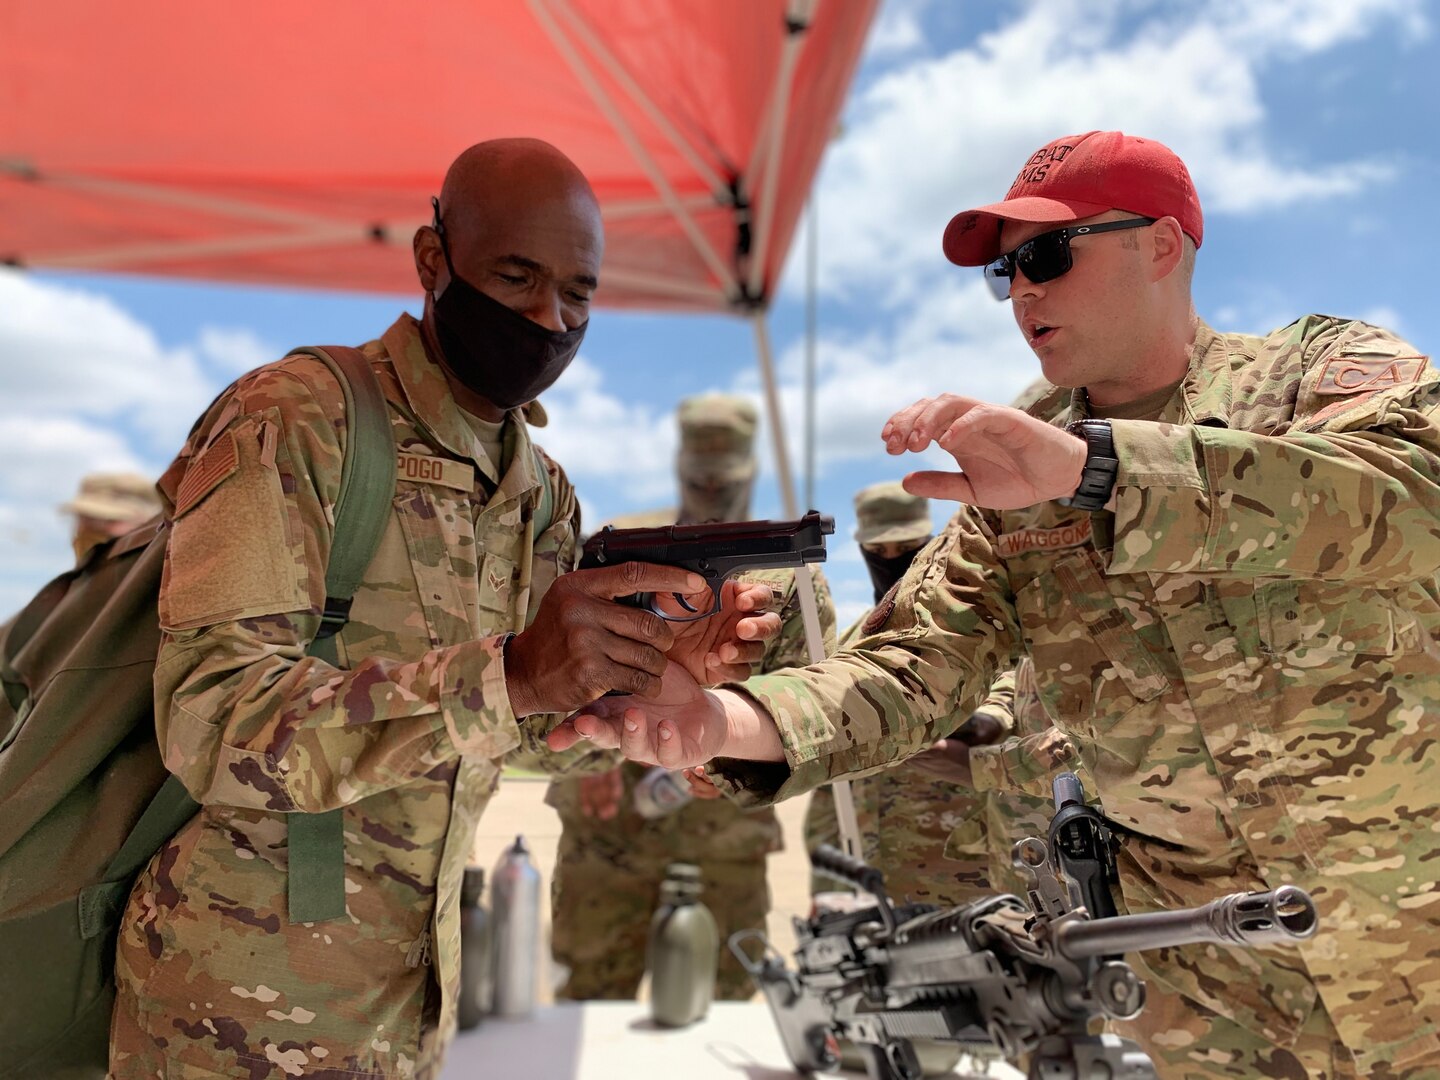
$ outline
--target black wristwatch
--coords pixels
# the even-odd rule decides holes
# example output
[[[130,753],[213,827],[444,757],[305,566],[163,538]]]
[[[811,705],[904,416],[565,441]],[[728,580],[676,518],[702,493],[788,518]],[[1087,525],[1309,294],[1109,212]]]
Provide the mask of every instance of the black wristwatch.
[[[1110,421],[1087,419],[1073,422],[1065,426],[1068,432],[1083,439],[1088,449],[1080,482],[1074,494],[1057,500],[1063,505],[1086,511],[1098,511],[1103,509],[1110,498],[1116,483],[1119,462],[1115,451]]]

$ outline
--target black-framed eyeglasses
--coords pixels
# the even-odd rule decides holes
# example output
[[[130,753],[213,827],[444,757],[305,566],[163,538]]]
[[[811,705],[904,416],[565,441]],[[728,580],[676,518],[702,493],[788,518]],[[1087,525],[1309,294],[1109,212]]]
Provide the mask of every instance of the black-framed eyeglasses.
[[[999,300],[1008,299],[1017,267],[1032,282],[1037,284],[1056,279],[1070,270],[1074,264],[1069,241],[1075,237],[1152,225],[1156,219],[1140,217],[1115,221],[1066,227],[1043,233],[1024,242],[1008,253],[1002,255],[983,268],[983,274],[994,296]]]

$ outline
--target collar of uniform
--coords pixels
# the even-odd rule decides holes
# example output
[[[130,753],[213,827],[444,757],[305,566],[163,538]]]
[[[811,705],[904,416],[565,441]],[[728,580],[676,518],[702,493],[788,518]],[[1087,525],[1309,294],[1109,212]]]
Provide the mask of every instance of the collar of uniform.
[[[1181,389],[1187,415],[1178,420],[1182,423],[1211,424],[1229,427],[1233,394],[1231,358],[1223,335],[1218,334],[1202,321],[1197,321],[1197,329],[1188,372]]]
[[[402,315],[385,333],[381,340],[392,362],[399,382],[417,422],[435,442],[456,457],[474,462],[480,472],[493,483],[499,483],[499,463],[492,462],[479,449],[473,428],[466,421],[450,390],[444,371],[426,350],[418,321],[407,313]],[[524,417],[517,412],[506,427],[507,431],[525,426]]]
[[[498,486],[491,500],[492,504],[522,497],[528,492],[539,488],[543,481],[538,472],[539,465],[538,458],[528,434],[527,426],[521,416],[511,415],[511,422],[505,426],[502,457],[510,463],[503,478],[498,478]]]
[[[1184,402],[1184,415],[1171,415],[1175,405],[1169,405],[1161,420],[1170,423],[1212,423],[1228,427],[1232,402],[1231,361],[1224,337],[1218,334],[1202,321],[1197,321],[1197,329],[1187,372],[1177,399]],[[1084,388],[1075,388],[1071,392],[1069,407],[1055,422],[1061,426],[1078,420],[1091,418],[1088,396]]]

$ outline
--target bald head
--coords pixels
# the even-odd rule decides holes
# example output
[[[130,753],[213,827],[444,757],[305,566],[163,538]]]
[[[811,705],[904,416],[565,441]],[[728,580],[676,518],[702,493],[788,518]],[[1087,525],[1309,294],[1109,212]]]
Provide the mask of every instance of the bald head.
[[[539,139],[495,139],[473,145],[453,161],[445,177],[440,195],[441,209],[452,243],[478,237],[497,224],[542,204],[559,204],[581,217],[592,213],[598,222],[598,202],[587,180],[571,160],[553,146]]]
[[[498,139],[476,144],[462,153],[448,169],[440,195],[440,212],[449,253],[449,266],[436,231],[426,226],[417,232],[414,245],[417,270],[423,288],[438,297],[449,283],[450,270],[494,299],[552,330],[572,329],[587,321],[591,296],[597,284],[604,242],[598,202],[587,180],[571,160],[550,144],[534,139]]]

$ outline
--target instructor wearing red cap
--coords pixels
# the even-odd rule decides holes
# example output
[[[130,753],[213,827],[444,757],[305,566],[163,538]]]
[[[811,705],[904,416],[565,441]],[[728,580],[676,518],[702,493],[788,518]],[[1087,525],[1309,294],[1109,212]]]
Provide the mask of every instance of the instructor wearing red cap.
[[[1023,412],[948,393],[901,409],[881,431],[892,455],[942,446],[959,471],[911,473],[910,492],[962,502],[940,542],[928,548],[867,623],[868,634],[823,663],[706,692],[668,674],[662,703],[612,698],[570,724],[581,735],[672,768],[718,758],[707,770],[747,800],[779,799],[919,753],[982,696],[994,675],[1028,655],[1048,714],[1079,749],[1107,814],[1127,827],[1114,894],[1122,913],[1197,905],[1226,892],[1300,884],[1317,900],[1320,934],[1296,948],[1246,953],[1196,946],[1130,957],[1149,982],[1150,1005],[1130,1030],[1166,1077],[1440,1077],[1440,747],[1432,723],[1440,704],[1440,373],[1416,348],[1385,331],[1353,320],[1313,314],[1262,336],[1215,332],[1194,314],[1189,282],[1203,233],[1199,202],[1184,164],[1158,142],[1098,131],[1053,141],[1027,159],[1004,201],[956,215],[945,232],[945,253],[958,265],[982,267],[1058,390]],[[975,789],[1017,787],[1047,795],[1047,763],[1017,740],[972,751]]]

